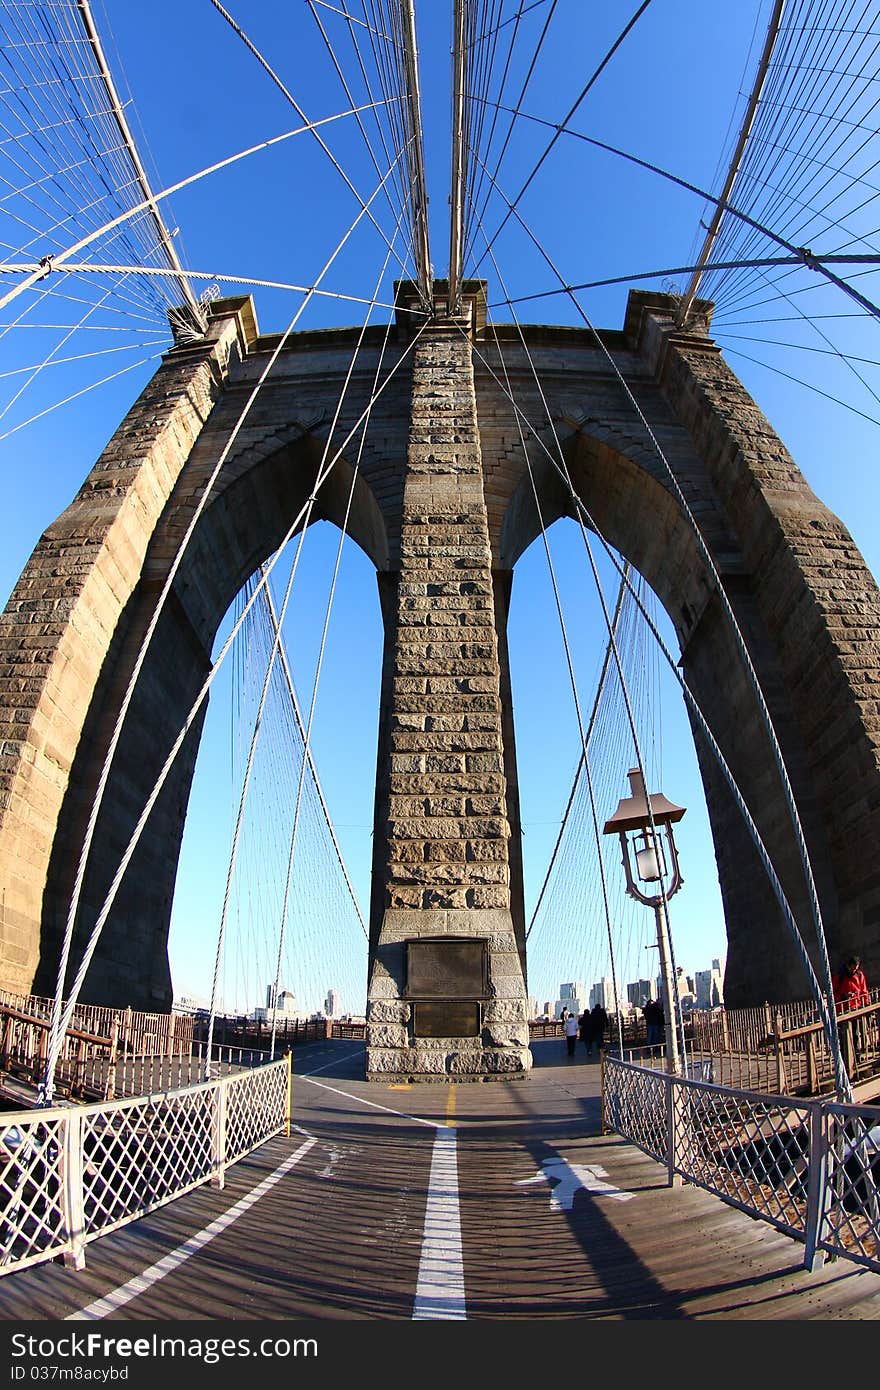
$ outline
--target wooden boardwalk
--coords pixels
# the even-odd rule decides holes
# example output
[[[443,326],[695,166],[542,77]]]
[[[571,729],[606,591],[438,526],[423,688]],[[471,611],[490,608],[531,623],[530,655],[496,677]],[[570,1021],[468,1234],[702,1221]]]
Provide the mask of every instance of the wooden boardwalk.
[[[296,1130],[290,1139],[274,1139],[230,1171],[224,1191],[201,1188],[140,1222],[88,1245],[86,1269],[77,1273],[55,1262],[0,1279],[0,1318],[8,1320],[320,1320],[446,1318],[466,1319],[697,1320],[873,1319],[880,1317],[880,1277],[845,1262],[831,1262],[814,1275],[801,1269],[802,1246],[692,1186],[668,1190],[664,1169],[618,1138],[599,1133],[599,1066],[582,1055],[569,1062],[561,1040],[534,1043],[536,1067],[529,1077],[501,1083],[386,1087],[363,1081],[363,1046],[355,1041],[322,1042],[296,1051],[294,1101]],[[454,1150],[452,1186],[441,1161]],[[456,1208],[460,1219],[460,1259],[454,1239]]]

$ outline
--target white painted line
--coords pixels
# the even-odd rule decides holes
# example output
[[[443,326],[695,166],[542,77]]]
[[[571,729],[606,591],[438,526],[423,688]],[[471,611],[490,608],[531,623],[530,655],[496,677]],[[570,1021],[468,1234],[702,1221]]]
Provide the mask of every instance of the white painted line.
[[[604,1195],[618,1201],[629,1201],[635,1194],[621,1190],[603,1180],[608,1176],[606,1170],[599,1165],[571,1165],[559,1156],[543,1160],[541,1170],[534,1177],[518,1181],[515,1185],[527,1185],[539,1182],[551,1182],[555,1184],[550,1195],[550,1210],[571,1211],[577,1191],[583,1189],[595,1195]]]
[[[337,1087],[313,1080],[310,1076],[303,1075],[297,1079],[344,1097],[348,1101],[356,1103],[425,1125],[434,1129],[445,1129],[445,1122],[426,1119],[422,1117],[414,1116],[404,1111],[392,1108],[347,1092]]]
[[[82,1309],[68,1315],[65,1320],[88,1320],[105,1318],[148,1289],[195,1254],[246,1212],[289,1172],[306,1154],[317,1141],[312,1138],[307,1140],[270,1174],[222,1215],[176,1249],[108,1295],[94,1301]]]
[[[293,1073],[294,1080],[302,1080],[324,1071],[329,1070],[337,1066],[362,1053],[363,1049],[359,1049],[355,1051],[347,1053],[342,1056],[336,1056],[329,1062],[322,1066],[313,1068],[312,1071],[303,1073]]]
[[[434,1142],[423,1240],[413,1315],[413,1319],[466,1320],[465,1293],[459,1203],[456,1143],[456,1131],[450,1128],[439,1128]]]

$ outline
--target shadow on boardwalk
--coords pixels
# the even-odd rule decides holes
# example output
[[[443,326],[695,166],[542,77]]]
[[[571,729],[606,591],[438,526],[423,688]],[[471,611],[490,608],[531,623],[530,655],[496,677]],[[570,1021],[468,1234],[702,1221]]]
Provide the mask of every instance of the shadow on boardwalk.
[[[615,1135],[600,1134],[599,1065],[581,1054],[569,1061],[556,1039],[534,1044],[535,1069],[526,1077],[492,1083],[387,1085],[364,1081],[363,1046],[350,1040],[317,1044],[294,1052],[294,1133],[271,1141],[228,1172],[226,1189],[201,1188],[130,1227],[91,1244],[83,1272],[49,1264],[0,1280],[0,1317],[33,1321],[74,1317],[140,1320],[412,1320],[426,1246],[426,1210],[439,1182],[433,1163],[439,1134],[455,1157],[453,1185],[447,1186],[441,1230],[452,1242],[458,1218],[465,1317],[468,1321],[794,1319],[872,1319],[880,1316],[880,1277],[837,1261],[812,1275],[802,1269],[802,1246],[695,1187],[669,1190],[664,1169]]]

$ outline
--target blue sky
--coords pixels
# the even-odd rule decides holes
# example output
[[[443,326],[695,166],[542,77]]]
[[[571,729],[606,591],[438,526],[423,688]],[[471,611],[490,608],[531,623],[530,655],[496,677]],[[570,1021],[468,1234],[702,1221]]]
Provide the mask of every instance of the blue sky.
[[[718,185],[723,150],[738,122],[770,11],[768,0],[653,0],[571,121],[573,127],[702,186]],[[119,85],[132,93],[129,113],[157,189],[300,123],[288,102],[208,0],[154,0],[148,7],[108,0],[94,9]],[[618,158],[568,138],[559,140],[519,206],[523,216],[569,284],[622,275],[628,283],[579,294],[579,303],[596,325],[619,327],[631,284],[660,285],[638,273],[688,264],[701,235],[702,200]],[[773,315],[767,307],[748,311],[731,302],[717,318],[718,340],[821,498],[847,523],[874,573],[880,570],[877,514],[876,401],[854,373],[815,338],[808,348],[800,324],[753,322]],[[358,205],[315,141],[306,134],[259,153],[175,195],[168,212],[182,261],[191,269],[240,277],[225,293],[245,292],[251,277],[310,284],[353,218]],[[13,432],[0,439],[7,503],[0,521],[0,589],[7,595],[42,529],[63,509],[156,363],[147,360],[168,346],[159,309],[134,319],[121,308],[112,324],[129,330],[124,354],[46,370],[4,419]],[[348,546],[315,727],[314,753],[361,904],[368,901],[380,629],[374,578],[364,557]],[[527,916],[535,902],[578,757],[578,738],[542,550],[537,543],[518,566],[510,625],[524,830]],[[188,823],[170,945],[176,990],[207,995],[234,789],[229,766],[229,714],[215,695]],[[686,882],[673,913],[677,959],[692,971],[724,952],[724,932],[711,847],[692,747],[679,696],[663,678],[656,768],[666,794],[689,808],[679,834]],[[633,0],[594,6],[560,0],[522,110],[559,122],[637,7]],[[310,118],[328,115],[348,105],[310,7],[252,0],[231,10]],[[450,3],[420,0],[417,7],[433,262],[438,275],[448,262]],[[574,526],[560,523],[551,538],[587,704],[592,700],[591,675],[601,655],[601,628]],[[291,637],[305,700],[335,537],[326,525],[308,542]],[[557,287],[552,270],[512,218],[493,247],[511,298]],[[529,986],[543,1003],[564,978],[596,979],[608,969],[599,946],[540,946]],[[325,281],[339,293],[370,295],[385,251],[380,235],[362,225]],[[515,197],[550,137],[547,128],[521,120],[498,176],[507,198]],[[350,120],[324,128],[326,137],[364,198],[379,182]],[[283,329],[300,301],[292,292],[253,290],[262,330]],[[860,359],[876,356],[876,322],[833,319],[827,326]],[[39,361],[38,336],[21,330],[0,338],[0,370]],[[308,307],[300,327],[359,322],[360,306],[326,298]],[[499,322],[512,317],[478,231],[467,272],[485,276]],[[565,295],[521,304],[524,321],[580,323]],[[14,425],[116,369],[116,360],[131,370],[21,429]],[[523,6],[521,73],[551,7]],[[315,7],[354,85],[357,77],[338,14]],[[837,314],[853,308],[838,291],[808,290],[811,312]],[[299,991],[314,1008],[334,981],[320,964]],[[650,922],[625,955],[626,979],[642,974]],[[233,950],[225,987],[253,996],[258,976],[236,981]],[[495,233],[505,205],[496,198],[486,214],[486,232]],[[624,759],[615,798],[626,791]]]

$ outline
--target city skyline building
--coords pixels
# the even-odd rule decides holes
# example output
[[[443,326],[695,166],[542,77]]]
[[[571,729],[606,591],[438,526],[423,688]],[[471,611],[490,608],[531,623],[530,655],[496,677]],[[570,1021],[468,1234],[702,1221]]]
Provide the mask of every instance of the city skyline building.
[[[297,1018],[297,1002],[294,993],[285,989],[277,989],[271,983],[266,989],[266,1003],[264,1007],[258,1007],[253,1010],[252,1017],[256,1022],[275,1022]]]
[[[626,985],[626,993],[628,1002],[635,1008],[639,1009],[645,1000],[656,997],[656,982],[649,979],[641,979]]]
[[[609,1013],[618,1012],[617,997],[612,976],[607,976],[602,978],[592,986],[589,995],[590,1008],[600,1005]]]
[[[679,1000],[685,1012],[693,1008],[712,1008],[724,1004],[724,957],[714,957],[708,969],[689,972],[685,967],[677,966],[676,983]],[[561,982],[556,1002],[545,1001],[542,1012],[546,1017],[559,1019],[564,1007],[579,1014],[586,1008],[592,1008],[598,1001],[610,1014],[618,1011],[613,979],[610,975],[601,978],[588,989],[583,981]],[[662,981],[659,975],[653,979],[643,977],[620,986],[620,1011],[627,1015],[640,1012],[643,1003],[647,998],[662,999]],[[538,1016],[538,1007],[535,1001],[534,1016]]]
[[[553,1011],[556,1018],[560,1017],[564,1008],[579,1015],[583,1012],[584,1004],[586,997],[586,985],[581,980],[559,984],[559,995]]]
[[[724,1001],[724,989],[723,972],[721,960],[716,957],[708,970],[697,971],[694,978],[696,1001],[696,1008],[711,1008],[723,1005]]]

